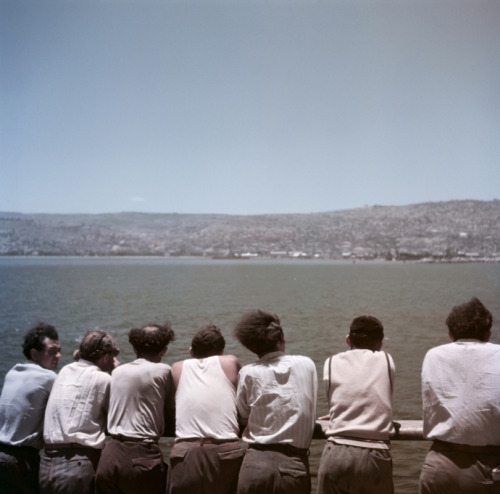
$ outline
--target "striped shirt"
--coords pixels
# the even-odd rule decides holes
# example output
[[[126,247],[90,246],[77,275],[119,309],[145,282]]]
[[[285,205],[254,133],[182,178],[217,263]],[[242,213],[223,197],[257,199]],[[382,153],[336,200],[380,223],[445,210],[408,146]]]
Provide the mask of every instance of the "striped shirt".
[[[44,437],[45,443],[55,445],[63,443],[72,443],[97,449],[104,449],[106,424],[111,376],[103,371],[96,364],[81,358],[78,362],[74,362],[63,367],[57,377],[51,392],[46,409],[44,425]]]
[[[314,428],[316,415],[317,381],[317,374],[314,362],[309,357],[286,355],[282,352],[270,352],[255,363],[245,366],[240,370],[237,394],[237,407],[239,415],[247,424],[242,436],[243,440],[250,444],[287,444],[304,449],[309,448]]]

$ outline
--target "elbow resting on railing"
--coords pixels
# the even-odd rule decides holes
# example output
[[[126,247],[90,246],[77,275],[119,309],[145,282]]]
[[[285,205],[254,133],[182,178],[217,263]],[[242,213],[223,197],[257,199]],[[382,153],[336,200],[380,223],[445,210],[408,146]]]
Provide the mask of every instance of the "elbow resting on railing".
[[[398,420],[393,422],[394,424],[394,431],[391,435],[391,440],[402,440],[419,441],[426,440],[423,436],[423,424],[422,420]],[[323,420],[317,419],[313,439],[326,439],[325,432],[328,426],[328,420]]]

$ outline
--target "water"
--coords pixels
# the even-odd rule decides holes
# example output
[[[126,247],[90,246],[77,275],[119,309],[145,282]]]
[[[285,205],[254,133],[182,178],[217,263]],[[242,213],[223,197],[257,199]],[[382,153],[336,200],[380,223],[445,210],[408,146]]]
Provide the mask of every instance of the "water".
[[[126,336],[130,328],[169,319],[176,333],[176,339],[171,345],[164,360],[167,364],[187,357],[192,335],[203,323],[212,322],[222,328],[227,340],[226,353],[236,354],[245,365],[255,358],[232,338],[231,330],[243,311],[258,308],[278,314],[284,327],[288,353],[309,355],[316,364],[321,382],[323,363],[329,355],[347,349],[345,339],[351,319],[362,314],[372,314],[383,321],[386,335],[384,347],[394,358],[396,369],[394,417],[398,419],[421,419],[420,368],[425,353],[430,347],[448,342],[444,321],[451,307],[476,295],[492,311],[494,319],[492,342],[500,343],[500,264],[468,264],[356,263],[325,261],[220,261],[201,259],[120,258],[0,258],[0,299],[2,348],[0,352],[0,375],[2,379],[10,367],[22,359],[21,346],[23,333],[38,320],[50,322],[58,329],[63,350],[60,366],[70,362],[79,338],[86,328],[100,327],[113,333],[122,351],[120,357],[122,363],[135,359]],[[428,442],[394,442],[392,447],[396,493],[417,493],[419,471],[428,446]],[[314,441],[311,456],[312,469],[316,472],[323,441]],[[320,383],[318,415],[327,414],[326,400]],[[172,441],[168,439],[162,444],[167,455]]]

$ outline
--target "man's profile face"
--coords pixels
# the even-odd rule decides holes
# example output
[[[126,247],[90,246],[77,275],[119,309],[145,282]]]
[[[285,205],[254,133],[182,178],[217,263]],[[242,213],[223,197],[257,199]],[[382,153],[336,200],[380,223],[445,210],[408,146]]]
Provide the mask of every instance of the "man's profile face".
[[[43,342],[44,348],[40,351],[34,350],[35,357],[33,360],[45,369],[54,370],[57,368],[59,360],[61,356],[61,347],[58,341],[46,337]]]

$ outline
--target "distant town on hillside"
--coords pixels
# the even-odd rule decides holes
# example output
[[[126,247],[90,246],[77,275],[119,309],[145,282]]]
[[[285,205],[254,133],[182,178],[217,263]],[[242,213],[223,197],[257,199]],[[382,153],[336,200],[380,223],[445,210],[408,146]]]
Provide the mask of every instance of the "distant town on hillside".
[[[198,256],[220,259],[282,258],[297,259],[423,260],[436,262],[500,261],[500,201],[457,200],[444,202],[434,202],[400,206],[368,206],[355,209],[307,214],[277,214],[244,216],[216,214],[185,214],[169,213],[161,214],[128,212],[112,214],[28,214],[0,212],[0,256]]]

